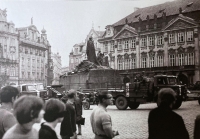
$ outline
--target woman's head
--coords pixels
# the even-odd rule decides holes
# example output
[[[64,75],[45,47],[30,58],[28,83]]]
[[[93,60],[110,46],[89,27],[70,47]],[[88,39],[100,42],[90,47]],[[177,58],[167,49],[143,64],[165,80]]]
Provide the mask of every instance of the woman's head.
[[[65,105],[64,103],[59,100],[55,99],[51,99],[47,101],[45,105],[45,109],[43,110],[45,110],[44,119],[48,122],[52,122],[56,120],[57,118],[60,123],[62,121],[62,117],[64,117]]]
[[[36,123],[40,122],[43,117],[43,106],[44,104],[42,99],[38,97],[29,95],[23,95],[25,96],[21,96],[19,99],[18,98],[14,104],[14,113],[19,124],[25,124],[30,122],[34,122]]]

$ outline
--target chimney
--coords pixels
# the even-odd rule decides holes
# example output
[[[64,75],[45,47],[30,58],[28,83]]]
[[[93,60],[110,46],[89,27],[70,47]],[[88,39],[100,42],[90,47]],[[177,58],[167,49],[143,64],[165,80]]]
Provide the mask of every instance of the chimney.
[[[134,7],[134,12],[138,10],[139,9],[141,8],[137,7]]]

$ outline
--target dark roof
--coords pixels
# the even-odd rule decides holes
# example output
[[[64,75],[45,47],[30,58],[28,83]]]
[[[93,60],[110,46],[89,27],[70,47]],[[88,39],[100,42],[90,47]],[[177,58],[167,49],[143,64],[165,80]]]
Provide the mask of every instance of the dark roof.
[[[138,22],[140,17],[142,21],[147,19],[147,15],[149,15],[149,19],[153,19],[155,13],[157,16],[157,18],[162,17],[163,12],[165,12],[167,17],[168,16],[179,14],[179,8],[182,8],[182,12],[184,13],[193,12],[191,11],[196,11],[200,10],[200,0],[175,0],[177,1],[168,2],[161,4],[148,7],[138,9],[138,10],[132,13],[124,18],[113,24],[113,26],[115,26],[124,25],[126,22],[126,17],[128,21],[128,23],[134,22]]]

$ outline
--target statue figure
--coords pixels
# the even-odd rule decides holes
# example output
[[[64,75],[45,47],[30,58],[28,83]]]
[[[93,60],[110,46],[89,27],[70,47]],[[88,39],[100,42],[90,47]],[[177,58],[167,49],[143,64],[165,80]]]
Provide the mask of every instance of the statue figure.
[[[87,60],[94,63],[98,65],[98,63],[96,57],[96,56],[95,50],[94,43],[91,35],[89,39],[87,42],[86,55],[87,53]]]

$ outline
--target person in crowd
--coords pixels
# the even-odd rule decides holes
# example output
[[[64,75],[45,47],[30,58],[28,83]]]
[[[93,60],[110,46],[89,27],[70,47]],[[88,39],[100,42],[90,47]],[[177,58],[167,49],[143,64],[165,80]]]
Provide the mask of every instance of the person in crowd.
[[[200,137],[200,131],[199,133],[200,129],[200,115],[197,115],[196,120],[195,118],[194,132],[194,139],[199,139]]]
[[[150,111],[148,119],[148,123],[149,139],[189,139],[189,135],[187,130],[186,129],[184,122],[181,116],[171,110],[176,100],[175,95],[176,95],[173,89],[169,88],[162,88],[158,93],[158,107]]]
[[[18,89],[14,87],[10,86],[6,86],[2,88],[0,92],[0,98],[1,102],[0,113],[0,139],[2,139],[3,136],[7,130],[17,123],[16,120],[16,119],[13,114],[13,104],[17,97],[19,93]]]
[[[63,139],[70,139],[70,137],[77,138],[76,129],[76,115],[74,103],[76,95],[76,90],[72,89],[68,91],[67,95],[68,99],[66,105],[66,111],[64,115],[64,118],[61,124],[60,133],[60,134],[62,138]]]
[[[39,131],[39,139],[58,139],[57,134],[56,136],[55,128],[57,124],[58,123],[62,122],[64,116],[65,108],[65,104],[59,100],[57,99],[51,98],[53,99],[51,99],[46,102],[45,109],[44,120],[46,120],[47,121],[43,123],[42,122],[41,127]]]
[[[77,96],[75,99],[75,103],[76,117],[76,123],[78,127],[78,134],[76,135],[82,135],[81,129],[82,119],[83,121],[82,112],[82,107],[83,103],[82,105],[83,97],[83,95],[80,91],[79,93],[78,91]]]
[[[95,135],[95,139],[111,139],[117,135],[119,135],[118,131],[114,131],[112,128],[111,116],[108,114],[106,109],[108,105],[112,105],[113,104],[112,95],[107,92],[109,91],[101,91],[103,92],[99,92],[98,99],[99,97],[99,103],[97,107],[95,108],[94,109],[90,117],[90,120],[93,132]]]
[[[17,124],[16,124],[12,127],[4,134],[3,139],[38,139],[38,131],[31,126],[36,123],[40,123],[40,122],[43,117],[44,112],[43,109],[43,101],[42,99],[35,96],[27,95],[25,95],[18,98],[14,104],[14,114],[18,122]]]

